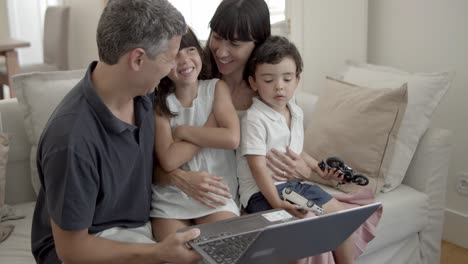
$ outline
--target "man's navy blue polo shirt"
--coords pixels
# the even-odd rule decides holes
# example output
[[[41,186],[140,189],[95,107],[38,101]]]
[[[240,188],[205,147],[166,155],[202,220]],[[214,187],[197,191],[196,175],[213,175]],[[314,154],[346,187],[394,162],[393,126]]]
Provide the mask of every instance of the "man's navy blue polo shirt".
[[[144,225],[149,219],[151,200],[151,182],[153,170],[154,126],[154,114],[152,106],[153,95],[134,98],[135,126],[125,123],[114,116],[97,95],[91,80],[91,74],[97,64],[95,61],[89,67],[85,77],[69,92],[58,106],[47,123],[38,145],[37,164],[41,187],[34,214],[32,230],[32,251],[38,263],[59,263],[55,250],[50,223],[50,218],[63,229],[72,231],[86,229],[92,234],[113,227],[135,227]]]

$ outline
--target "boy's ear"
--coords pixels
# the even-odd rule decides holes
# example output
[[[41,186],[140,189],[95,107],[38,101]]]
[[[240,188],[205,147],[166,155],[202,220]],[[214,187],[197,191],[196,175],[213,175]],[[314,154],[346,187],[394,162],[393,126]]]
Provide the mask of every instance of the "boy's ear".
[[[253,76],[249,76],[248,78],[249,84],[253,91],[257,91],[258,90],[256,86],[256,81],[254,77]]]
[[[130,50],[128,53],[128,62],[131,69],[135,71],[139,71],[143,65],[144,63],[144,59],[146,59],[146,57],[144,56],[146,52],[141,48],[137,48]]]

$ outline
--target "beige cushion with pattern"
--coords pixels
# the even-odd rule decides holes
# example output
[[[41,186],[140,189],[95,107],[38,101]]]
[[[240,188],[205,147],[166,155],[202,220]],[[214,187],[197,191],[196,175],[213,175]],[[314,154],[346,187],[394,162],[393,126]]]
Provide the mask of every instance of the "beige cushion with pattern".
[[[406,84],[396,89],[375,89],[358,86],[327,77],[327,87],[318,99],[315,109],[309,120],[305,120],[309,123],[305,132],[305,140],[304,150],[317,160],[323,160],[333,156],[341,158],[344,162],[353,168],[354,172],[368,176],[370,181],[368,185],[363,187],[350,183],[338,186],[341,191],[348,192],[363,188],[370,188],[375,193],[379,192],[384,184],[384,177],[387,171],[393,152],[396,137],[407,102],[407,88]],[[313,180],[320,183],[335,186],[339,183],[334,180],[325,180],[317,175],[313,175]]]

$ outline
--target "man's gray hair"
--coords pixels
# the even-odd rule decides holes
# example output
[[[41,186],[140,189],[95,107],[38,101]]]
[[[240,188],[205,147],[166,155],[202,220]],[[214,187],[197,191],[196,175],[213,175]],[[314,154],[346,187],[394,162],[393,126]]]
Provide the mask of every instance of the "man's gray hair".
[[[187,26],[184,18],[180,12],[170,3],[166,0],[110,0],[104,10],[100,18],[97,31],[97,43],[99,56],[100,60],[110,65],[116,64],[121,56],[132,49],[137,48],[143,48],[150,58],[153,59],[160,53],[165,51],[168,46],[168,40],[177,35],[183,36],[187,31]]]

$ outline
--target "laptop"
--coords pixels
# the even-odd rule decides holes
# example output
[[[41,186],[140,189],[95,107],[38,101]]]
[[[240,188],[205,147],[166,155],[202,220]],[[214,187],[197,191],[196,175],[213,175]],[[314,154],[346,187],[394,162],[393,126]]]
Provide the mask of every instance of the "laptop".
[[[285,263],[289,261],[320,254],[335,249],[346,239],[381,206],[381,202],[371,204],[311,218],[298,219],[282,209],[276,209],[211,223],[197,225],[185,228],[180,231],[196,227],[201,230],[200,236],[194,240],[190,241],[189,245],[203,257],[205,262],[214,264],[225,263],[260,264]]]

